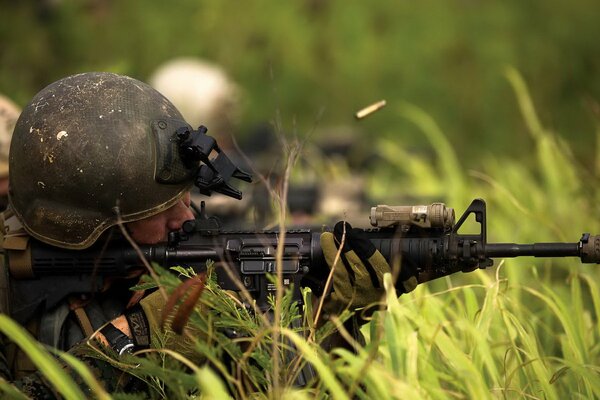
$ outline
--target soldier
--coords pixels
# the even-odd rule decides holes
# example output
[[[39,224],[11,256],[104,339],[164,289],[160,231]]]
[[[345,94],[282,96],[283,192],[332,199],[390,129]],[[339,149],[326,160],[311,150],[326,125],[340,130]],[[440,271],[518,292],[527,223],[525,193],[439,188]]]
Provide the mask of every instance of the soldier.
[[[5,214],[2,240],[4,256],[9,262],[0,264],[0,308],[25,326],[42,343],[63,350],[70,350],[94,367],[109,390],[134,390],[135,381],[119,378],[119,372],[101,360],[87,358],[80,350],[87,345],[81,340],[93,334],[118,353],[156,345],[156,335],[165,332],[159,323],[161,310],[165,305],[164,298],[155,292],[141,300],[138,305],[128,288],[137,282],[139,275],[115,276],[98,287],[84,281],[73,287],[59,276],[36,279],[19,279],[28,272],[21,269],[14,255],[27,251],[28,243],[35,239],[56,248],[83,250],[118,233],[120,222],[137,244],[154,244],[165,241],[168,232],[179,230],[183,222],[192,218],[189,193],[193,179],[178,150],[171,153],[173,133],[181,127],[190,128],[173,104],[150,86],[131,78],[114,74],[93,72],[70,76],[51,84],[38,93],[24,109],[15,127],[10,156],[10,173],[9,208]],[[333,281],[334,293],[327,297],[326,309],[331,313],[367,305],[380,298],[383,292],[382,277],[391,268],[370,242],[353,236],[353,230],[348,226],[348,240],[344,245],[342,261],[352,267],[336,267]],[[10,379],[35,399],[60,397],[43,379],[23,354],[13,346],[0,344],[6,359],[0,357],[0,374]],[[332,266],[343,231],[339,223],[334,233],[324,233],[321,242],[326,260]],[[181,337],[172,334],[172,340],[162,344],[175,349],[193,346]],[[22,302],[23,294],[37,287],[35,304]],[[51,285],[55,301],[44,294]],[[351,280],[347,268],[353,269]]]
[[[189,208],[191,179],[158,182],[155,178],[157,152],[165,150],[158,121],[178,126],[186,126],[182,116],[170,102],[149,86],[131,78],[108,73],[87,73],[67,77],[48,86],[38,93],[24,109],[15,127],[10,156],[10,208],[5,214],[3,247],[9,258],[10,273],[3,264],[0,278],[9,279],[9,285],[0,285],[3,299],[8,295],[8,301],[0,302],[4,313],[10,304],[10,314],[44,344],[63,350],[69,349],[116,317],[124,313],[131,298],[130,288],[140,276],[117,277],[97,289],[88,281],[74,287],[61,280],[60,276],[43,280],[19,279],[9,252],[33,239],[64,249],[84,249],[96,242],[105,240],[119,222],[123,223],[134,241],[140,244],[152,244],[166,240],[168,231],[178,230],[183,222],[194,217]],[[5,353],[14,380],[36,371],[33,365],[15,346],[7,346]],[[37,303],[25,304],[23,294],[38,287]],[[41,289],[45,285],[58,291],[53,295],[58,301],[53,301]],[[112,337],[119,341],[119,333],[113,331]]]
[[[6,207],[8,203],[8,158],[11,139],[14,127],[20,113],[20,109],[9,99],[1,95],[0,96],[0,211],[3,211]]]

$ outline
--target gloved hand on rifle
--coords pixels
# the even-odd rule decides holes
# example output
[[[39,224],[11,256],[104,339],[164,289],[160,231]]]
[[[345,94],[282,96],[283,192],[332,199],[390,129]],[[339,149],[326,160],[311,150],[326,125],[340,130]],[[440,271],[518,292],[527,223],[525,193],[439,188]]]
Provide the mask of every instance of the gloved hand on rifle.
[[[387,261],[360,229],[352,228],[348,222],[340,221],[335,226],[333,232],[323,232],[319,241],[327,263],[333,270],[333,286],[331,294],[325,293],[324,312],[331,314],[337,314],[346,309],[355,310],[380,302],[385,292],[383,281],[384,274],[394,272]],[[395,286],[398,294],[408,293],[417,286],[416,270],[401,267],[397,274]]]

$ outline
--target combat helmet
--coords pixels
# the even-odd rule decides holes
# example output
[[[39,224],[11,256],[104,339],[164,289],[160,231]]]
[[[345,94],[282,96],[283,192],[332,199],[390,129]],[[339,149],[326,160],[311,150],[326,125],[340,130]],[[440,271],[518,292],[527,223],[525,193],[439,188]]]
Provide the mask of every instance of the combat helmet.
[[[173,104],[152,87],[132,78],[106,72],[90,72],[67,77],[51,84],[39,92],[24,109],[16,124],[11,144],[9,162],[10,183],[9,196],[11,207],[30,235],[44,242],[64,248],[81,249],[92,245],[106,229],[119,223],[138,220],[158,213],[172,206],[192,185],[192,171],[184,165],[177,151],[172,151],[172,133],[181,128],[190,128]]]

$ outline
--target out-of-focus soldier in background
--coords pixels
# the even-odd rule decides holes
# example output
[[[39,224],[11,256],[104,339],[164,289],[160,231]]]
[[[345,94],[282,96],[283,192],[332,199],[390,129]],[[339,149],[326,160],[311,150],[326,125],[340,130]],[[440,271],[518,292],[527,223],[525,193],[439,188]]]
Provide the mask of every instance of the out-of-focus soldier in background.
[[[342,219],[357,227],[368,227],[369,200],[365,188],[365,181],[363,177],[366,167],[365,159],[369,154],[368,146],[364,145],[357,128],[347,125],[318,127],[303,144],[302,153],[291,173],[288,194],[288,204],[290,215],[288,224],[295,227],[329,225],[334,221]],[[269,212],[269,200],[268,193],[259,190],[255,200],[257,209],[264,214]]]
[[[325,221],[336,221],[342,219],[357,227],[367,227],[368,223],[369,202],[364,177],[367,166],[367,159],[370,155],[371,147],[364,142],[360,131],[357,127],[349,125],[338,125],[317,128],[314,134],[314,146],[320,154],[320,161],[316,167],[326,176],[321,176],[320,195],[317,207],[318,213]]]
[[[9,151],[13,132],[15,125],[20,113],[20,110],[18,106],[5,96],[0,95],[0,211],[4,211],[8,204],[8,192],[9,184],[8,180],[9,174]]]
[[[228,135],[237,128],[239,120],[239,107],[242,99],[241,89],[227,74],[224,69],[213,63],[195,58],[181,58],[169,61],[158,67],[148,79],[148,83],[171,101],[190,125],[195,128],[202,124],[209,128],[209,134],[219,135],[219,144],[222,136]]]

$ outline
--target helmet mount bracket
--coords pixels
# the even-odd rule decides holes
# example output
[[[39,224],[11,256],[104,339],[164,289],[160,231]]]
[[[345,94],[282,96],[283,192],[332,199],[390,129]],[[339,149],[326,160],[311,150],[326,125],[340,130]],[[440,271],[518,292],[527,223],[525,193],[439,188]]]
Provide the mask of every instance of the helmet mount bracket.
[[[252,182],[251,175],[243,171],[232,162],[220,148],[216,140],[205,133],[209,130],[202,125],[196,130],[190,129],[189,126],[183,126],[176,130],[175,136],[178,143],[180,156],[185,166],[195,172],[194,175],[194,183],[201,193],[210,197],[213,191],[238,199],[242,199],[242,193],[228,182],[233,178],[248,182]],[[214,153],[217,154],[211,158]]]

